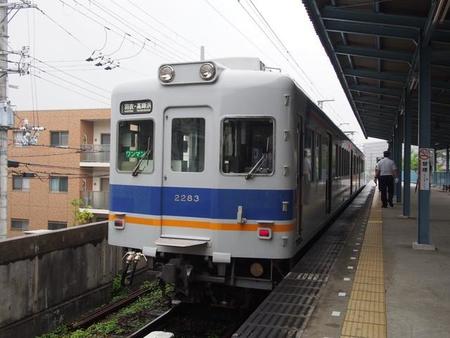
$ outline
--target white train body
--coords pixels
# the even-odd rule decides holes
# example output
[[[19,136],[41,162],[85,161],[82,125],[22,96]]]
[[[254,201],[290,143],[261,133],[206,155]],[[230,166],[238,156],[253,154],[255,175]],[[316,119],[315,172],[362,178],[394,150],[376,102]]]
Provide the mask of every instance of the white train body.
[[[292,258],[361,187],[363,166],[362,154],[332,122],[303,93],[290,78],[279,73],[264,72],[258,59],[227,59],[207,62],[214,71],[212,79],[203,80],[198,73],[205,61],[170,65],[173,78],[168,82],[149,80],[120,85],[112,94],[111,144],[109,244],[140,250],[157,261],[168,263],[170,258],[180,257],[176,264],[189,268],[187,274],[189,278],[247,287],[270,288],[274,277],[275,265]]]

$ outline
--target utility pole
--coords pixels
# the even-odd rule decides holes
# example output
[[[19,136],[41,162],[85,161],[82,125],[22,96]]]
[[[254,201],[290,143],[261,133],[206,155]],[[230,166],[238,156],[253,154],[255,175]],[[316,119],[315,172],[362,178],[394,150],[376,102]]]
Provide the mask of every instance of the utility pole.
[[[5,239],[7,235],[8,223],[8,130],[14,125],[13,115],[10,103],[7,96],[8,74],[10,71],[20,73],[21,75],[21,70],[8,70],[8,14],[10,10],[18,10],[24,8],[30,8],[37,7],[28,0],[24,0],[17,3],[8,3],[8,0],[0,0],[0,89],[0,240]]]
[[[0,240],[6,238],[8,225],[8,200],[7,196],[8,190],[8,169],[7,165],[8,157],[8,131],[9,127],[7,121],[8,117],[9,105],[7,99],[8,61],[7,63],[8,53],[8,20],[7,16],[8,10],[8,0],[0,0],[0,18],[1,22],[0,27],[0,54],[1,58],[0,63],[0,115],[1,113],[0,121]]]

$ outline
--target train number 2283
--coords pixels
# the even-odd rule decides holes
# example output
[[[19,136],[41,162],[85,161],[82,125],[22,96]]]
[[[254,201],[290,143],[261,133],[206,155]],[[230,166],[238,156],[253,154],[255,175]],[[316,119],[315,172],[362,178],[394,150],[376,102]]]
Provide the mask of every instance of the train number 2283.
[[[188,194],[175,194],[174,197],[174,201],[177,202],[191,202],[196,203],[200,201],[200,196],[195,194],[196,195]]]

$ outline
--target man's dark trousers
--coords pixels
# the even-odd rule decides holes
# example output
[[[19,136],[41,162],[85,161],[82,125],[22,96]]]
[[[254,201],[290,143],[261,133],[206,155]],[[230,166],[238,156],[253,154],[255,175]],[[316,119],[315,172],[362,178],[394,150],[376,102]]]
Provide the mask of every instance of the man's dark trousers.
[[[381,198],[383,207],[387,207],[388,201],[391,206],[393,205],[394,185],[394,177],[391,175],[382,175],[384,176],[379,176],[379,185],[381,193]]]

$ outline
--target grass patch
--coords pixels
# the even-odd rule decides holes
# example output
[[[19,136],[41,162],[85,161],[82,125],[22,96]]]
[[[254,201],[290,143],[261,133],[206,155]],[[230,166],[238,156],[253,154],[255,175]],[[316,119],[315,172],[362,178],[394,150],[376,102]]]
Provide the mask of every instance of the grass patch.
[[[165,295],[170,296],[173,292],[173,287],[166,285],[164,290],[157,286],[157,282],[149,282],[147,281],[142,284],[141,288],[152,291],[140,297],[134,302],[123,308],[116,313],[109,315],[106,319],[92,325],[86,329],[81,329],[70,332],[67,326],[64,325],[49,333],[40,336],[37,338],[78,338],[99,337],[97,338],[110,337],[112,333],[115,336],[126,335],[134,331],[147,322],[150,312],[156,310],[162,310],[167,309],[166,299]],[[127,293],[123,294],[123,288],[117,289],[114,294],[114,281],[113,283],[113,292],[114,298],[123,298]]]

